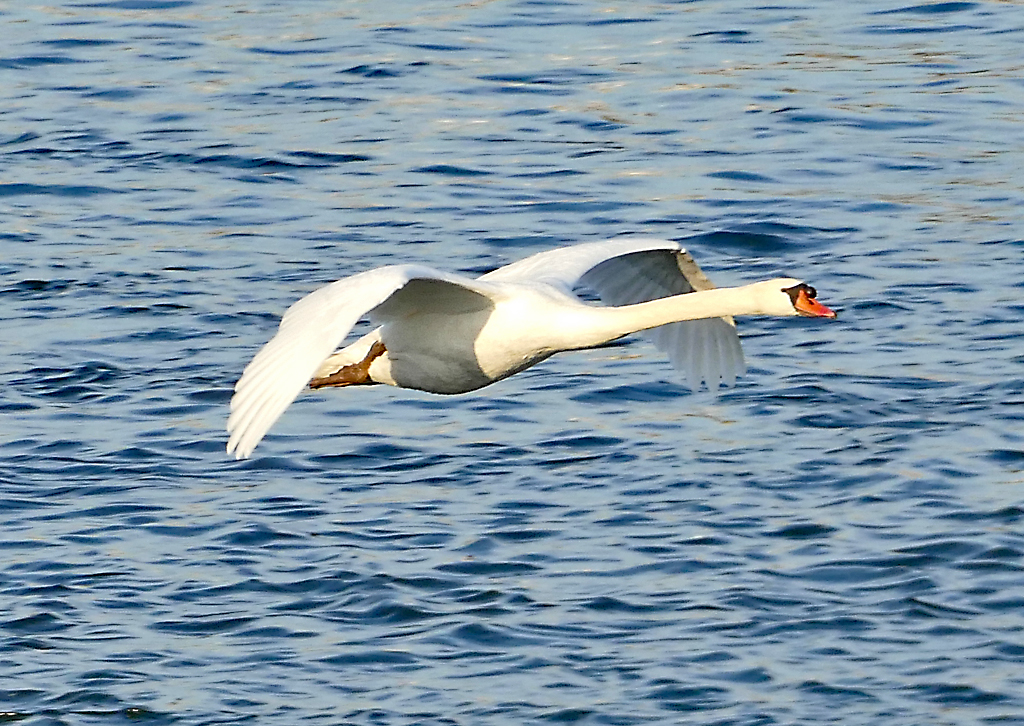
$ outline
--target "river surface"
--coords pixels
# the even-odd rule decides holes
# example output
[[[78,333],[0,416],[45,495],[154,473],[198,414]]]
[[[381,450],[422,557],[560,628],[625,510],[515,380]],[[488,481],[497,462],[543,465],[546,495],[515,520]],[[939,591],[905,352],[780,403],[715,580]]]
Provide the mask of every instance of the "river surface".
[[[1024,724],[1024,11],[1018,2],[834,3],[504,1],[435,2],[115,0],[0,4],[0,723],[41,724],[676,724]],[[749,370],[733,389],[693,394],[656,348],[636,337],[596,350],[562,355],[472,395],[445,397],[382,387],[304,393],[245,463],[226,456],[224,430],[232,384],[293,301],[328,281],[384,264],[407,261],[476,274],[554,246],[640,233],[681,240],[719,286],[786,274],[810,281],[840,320],[740,319]]]

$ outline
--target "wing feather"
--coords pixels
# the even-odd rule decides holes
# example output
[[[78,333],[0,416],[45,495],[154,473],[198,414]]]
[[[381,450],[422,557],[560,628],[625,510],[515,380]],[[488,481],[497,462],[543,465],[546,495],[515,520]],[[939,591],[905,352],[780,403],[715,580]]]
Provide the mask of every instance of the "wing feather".
[[[227,451],[239,458],[247,458],[272,425],[304,388],[321,364],[335,351],[358,321],[367,316],[385,319],[413,310],[418,295],[403,295],[402,291],[414,280],[433,280],[442,282],[444,301],[464,306],[471,297],[485,298],[495,292],[489,285],[415,265],[400,265],[375,269],[343,279],[318,289],[292,305],[282,318],[278,332],[257,354],[248,365],[236,385],[227,426],[229,437]]]
[[[580,275],[579,282],[597,292],[605,304],[619,306],[634,304],[670,296],[710,289],[714,286],[688,253],[672,243],[664,246],[654,244],[605,259]],[[717,388],[721,381],[731,386],[744,368],[742,353],[734,323],[730,317],[672,323],[649,331],[643,334],[667,355],[673,366],[685,373],[690,389],[697,390],[704,384],[710,389]],[[657,242],[650,240],[635,240],[648,243]]]
[[[680,250],[679,243],[669,240],[639,237],[624,237],[599,242],[587,243],[541,252],[483,275],[479,280],[509,280],[546,283],[570,292],[584,274],[603,262],[623,255],[651,250]]]

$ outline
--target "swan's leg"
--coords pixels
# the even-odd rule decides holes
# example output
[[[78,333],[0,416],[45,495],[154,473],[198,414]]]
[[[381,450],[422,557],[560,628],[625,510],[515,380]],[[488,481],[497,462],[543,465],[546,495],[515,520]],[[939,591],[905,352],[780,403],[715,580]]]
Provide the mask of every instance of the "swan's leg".
[[[382,341],[375,341],[371,347],[364,359],[357,363],[345,366],[328,376],[312,379],[309,384],[310,389],[318,389],[324,387],[337,387],[351,385],[369,384],[373,383],[369,376],[369,369],[372,362],[387,351]]]

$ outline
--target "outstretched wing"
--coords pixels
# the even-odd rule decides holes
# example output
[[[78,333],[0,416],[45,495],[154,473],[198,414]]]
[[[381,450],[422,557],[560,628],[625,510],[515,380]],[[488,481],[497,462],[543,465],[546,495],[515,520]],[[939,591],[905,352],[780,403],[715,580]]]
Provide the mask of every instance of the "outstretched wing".
[[[227,429],[230,435],[226,450],[239,458],[247,458],[274,423],[308,383],[319,366],[335,351],[358,321],[367,316],[382,320],[431,305],[463,310],[471,306],[491,303],[482,290],[488,287],[472,280],[414,265],[400,265],[375,269],[343,279],[318,289],[292,305],[283,316],[278,332],[257,354],[247,366],[235,387]],[[423,295],[427,288],[433,288],[434,295]]]
[[[596,291],[605,304],[616,306],[635,304],[665,297],[710,289],[715,287],[685,250],[651,249],[611,258],[597,265],[582,275],[580,283]],[[730,318],[713,318],[672,323],[642,333],[668,356],[673,366],[685,374],[690,388],[697,391],[703,384],[713,391],[721,382],[730,387],[745,369],[742,350],[734,321]]]
[[[605,304],[613,306],[629,305],[669,296],[715,288],[692,257],[674,241],[639,237],[626,237],[543,252],[489,273],[482,278],[490,280],[538,280],[570,290],[579,283],[594,290]],[[703,383],[714,389],[722,382],[730,386],[745,369],[742,351],[733,321],[729,318],[712,319],[674,323],[648,331],[643,334],[665,352],[674,366],[685,373],[690,387],[696,391]]]
[[[546,283],[560,288],[566,292],[571,292],[583,275],[603,262],[634,253],[656,251],[679,251],[679,243],[669,240],[638,237],[624,237],[605,241],[588,243],[542,252],[495,270],[482,276],[480,280],[502,280]]]

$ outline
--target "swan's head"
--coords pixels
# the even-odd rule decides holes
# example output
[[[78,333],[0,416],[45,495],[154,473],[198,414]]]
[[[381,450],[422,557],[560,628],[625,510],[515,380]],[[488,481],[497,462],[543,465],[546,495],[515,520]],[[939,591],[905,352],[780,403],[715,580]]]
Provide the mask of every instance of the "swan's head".
[[[779,278],[761,283],[757,283],[758,291],[765,313],[772,315],[787,316],[797,315],[806,317],[829,318],[837,318],[835,312],[816,300],[817,293],[815,289],[806,283],[792,278]]]

